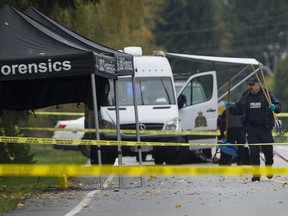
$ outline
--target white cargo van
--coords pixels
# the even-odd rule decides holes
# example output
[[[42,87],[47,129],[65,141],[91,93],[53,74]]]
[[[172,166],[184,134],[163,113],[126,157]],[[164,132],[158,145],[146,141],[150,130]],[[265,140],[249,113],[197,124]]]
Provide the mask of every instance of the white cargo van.
[[[170,65],[166,57],[162,56],[143,56],[141,47],[126,47],[124,52],[134,55],[134,60],[136,87],[136,93],[138,112],[140,130],[163,130],[180,131],[178,108],[172,72]],[[124,77],[118,78],[118,89],[120,116],[120,129],[136,129],[133,101],[132,86],[131,77]],[[183,155],[179,158],[177,157],[179,152],[183,148],[177,147],[171,147],[167,148],[161,147],[142,147],[143,156],[144,160],[147,153],[152,153],[156,163],[182,163]],[[113,85],[110,85],[111,89],[108,98],[108,104],[101,107],[101,117],[103,122],[102,127],[115,128],[116,115],[115,117],[114,90]],[[165,134],[141,134],[141,141],[168,142],[183,142],[181,135],[177,134],[166,135]],[[102,153],[104,160],[108,154],[114,161],[117,156],[116,146],[115,148],[103,148]],[[133,155],[137,156],[137,147],[122,147],[123,155]],[[125,134],[121,133],[121,140],[137,140],[136,134]],[[116,134],[101,134],[101,139],[106,140],[116,140]]]
[[[215,132],[217,128],[217,107],[218,109],[216,72],[210,72],[200,73],[190,77],[178,94],[178,102],[176,93],[173,75],[169,62],[164,55],[143,56],[141,47],[128,47],[123,50],[134,56],[134,61],[136,85],[136,92],[139,122],[139,126],[141,130],[164,130],[177,131],[186,130],[197,131],[210,130]],[[180,164],[185,162],[191,150],[207,149],[211,153],[211,147],[200,147],[193,146],[189,147],[169,146],[155,146],[151,147],[142,147],[143,160],[148,153],[152,155],[156,164]],[[131,78],[123,76],[118,79],[119,112],[120,126],[121,129],[136,129]],[[141,141],[166,142],[189,142],[206,143],[210,137],[191,135],[186,136],[174,133],[168,134],[141,134]],[[116,127],[116,118],[114,92],[113,86],[111,83],[107,104],[101,106],[100,114],[101,116],[101,127],[110,129]],[[117,147],[102,147],[101,154],[103,163],[112,163],[118,155],[117,152]],[[137,147],[122,147],[123,155],[133,155],[137,156]],[[116,134],[107,133],[100,136],[102,140],[117,140]],[[127,134],[121,133],[121,140],[137,140],[136,134]],[[53,138],[70,138],[64,136],[64,132],[59,132],[54,134]],[[92,152],[91,161],[97,162],[97,154]],[[212,138],[215,144],[215,134]]]

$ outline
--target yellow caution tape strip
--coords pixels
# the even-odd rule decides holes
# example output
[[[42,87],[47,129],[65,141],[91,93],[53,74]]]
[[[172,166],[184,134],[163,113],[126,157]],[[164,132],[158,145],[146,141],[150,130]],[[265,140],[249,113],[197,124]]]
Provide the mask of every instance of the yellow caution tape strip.
[[[220,143],[222,144],[214,143],[184,143],[162,142],[148,142],[126,141],[104,140],[88,140],[84,139],[80,140],[68,139],[43,138],[23,137],[1,136],[0,137],[0,142],[6,143],[25,144],[46,144],[50,145],[52,144],[65,145],[69,144],[70,145],[90,145],[113,146],[119,146],[117,145],[126,146],[181,146],[193,146],[212,147],[221,145],[224,146],[231,146],[231,144],[229,143]],[[251,145],[288,145],[288,143],[262,143],[248,144]],[[233,144],[233,146],[242,146],[247,144]]]
[[[52,112],[40,111],[36,111],[35,114],[38,115],[53,115],[68,116],[83,116],[86,114],[83,112]],[[281,117],[288,117],[288,113],[278,113],[280,114],[276,114],[276,116]],[[220,113],[222,113],[221,111]]]
[[[36,111],[35,114],[38,115],[51,115],[56,116],[54,115],[67,116],[83,116],[86,114],[82,112],[81,113],[79,112],[80,113],[76,112],[50,112],[40,111]]]
[[[139,130],[140,134],[170,134],[189,135],[205,135],[218,136],[220,135],[220,131],[181,131],[161,130]],[[84,129],[78,128],[47,128],[29,127],[19,127],[20,130],[25,130],[44,131],[68,131],[76,133],[77,132],[81,132],[94,133],[98,130],[91,128]],[[99,129],[99,132],[102,133],[115,133],[118,131],[114,129]],[[138,131],[134,130],[130,130],[124,129],[126,130],[120,130],[120,133],[134,134]]]
[[[10,143],[31,144],[54,144],[63,145],[67,144],[78,145],[96,145],[111,146],[115,146],[119,145],[124,146],[140,146],[138,145],[145,146],[188,146],[192,145],[201,146],[210,146],[212,147],[216,145],[216,144],[190,143],[179,143],[157,142],[148,142],[126,141],[104,140],[89,140],[81,139],[83,140],[66,139],[44,138],[23,137],[1,136],[0,137],[0,142],[6,143]]]
[[[139,133],[142,134],[164,134],[173,135],[171,134],[178,135],[188,135],[207,136],[217,136],[221,135],[219,130],[215,131],[180,131],[160,130],[140,130]],[[98,130],[90,128],[85,129],[75,128],[51,128],[45,127],[41,128],[37,127],[19,127],[20,130],[24,130],[43,131],[61,131],[77,133],[77,132],[94,133]],[[117,130],[113,129],[99,129],[99,133],[108,133],[113,134],[117,133]],[[121,135],[122,134],[136,134],[137,130],[130,130],[124,129],[126,130],[120,130]],[[273,136],[288,136],[288,132],[281,134],[274,132],[273,131]]]
[[[91,166],[75,165],[24,165],[20,164],[12,165],[6,165],[0,164],[0,176],[61,176],[65,175],[70,177],[75,176],[91,176],[108,175],[112,174],[117,175],[138,176],[153,175],[251,175],[288,175],[288,171],[287,167],[262,167],[240,166],[169,166],[123,166],[101,165],[103,166],[95,165]]]

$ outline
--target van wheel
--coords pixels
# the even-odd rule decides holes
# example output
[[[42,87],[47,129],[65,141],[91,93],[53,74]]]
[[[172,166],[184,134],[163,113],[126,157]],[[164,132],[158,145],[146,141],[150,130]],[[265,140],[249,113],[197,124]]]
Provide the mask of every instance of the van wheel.
[[[203,149],[202,152],[204,156],[208,159],[212,159],[212,149]]]
[[[153,150],[153,156],[155,164],[163,164],[165,161],[165,164],[184,164],[188,161],[187,160],[189,153],[189,146],[165,146],[155,146]],[[181,143],[186,143],[188,142],[186,138],[181,136],[176,141],[176,142]]]
[[[165,160],[166,164],[170,164],[171,165],[175,164],[179,165],[180,164],[184,164],[186,163],[189,152],[189,147],[187,146],[180,146],[178,150],[177,152],[176,150],[176,154],[171,155],[170,157],[166,157]]]
[[[157,165],[163,165],[164,161],[164,158],[162,156],[158,155],[157,156],[155,155],[153,156],[154,160],[154,163]]]
[[[101,147],[101,160],[102,164],[114,164],[115,160],[117,157],[117,149],[116,151],[115,147]],[[99,164],[98,158],[97,147],[95,146],[91,146],[91,152],[90,156],[91,164]]]
[[[175,164],[179,165],[180,164],[184,164],[188,161],[187,160],[189,153],[189,146],[179,146],[175,152],[175,150],[173,147],[171,152],[170,150],[168,156],[169,157],[165,157],[165,163],[167,164],[171,164],[171,165]],[[188,140],[186,139],[187,138],[182,136],[178,138],[177,142],[180,143],[188,143]]]

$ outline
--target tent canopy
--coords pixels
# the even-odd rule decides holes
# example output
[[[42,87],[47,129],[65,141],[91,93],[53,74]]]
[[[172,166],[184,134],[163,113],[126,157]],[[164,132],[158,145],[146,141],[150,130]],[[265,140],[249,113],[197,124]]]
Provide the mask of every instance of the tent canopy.
[[[86,103],[89,107],[93,108],[91,81],[91,74],[96,74],[97,101],[104,91],[104,86],[103,84],[107,77],[116,77],[115,68],[111,70],[111,65],[115,65],[115,58],[96,53],[84,47],[65,39],[43,26],[42,27],[34,21],[14,8],[8,5],[4,5],[0,10],[0,47],[0,109],[25,110],[43,108],[49,106],[67,103]],[[98,60],[104,62],[102,69],[96,65]],[[110,63],[107,72],[105,66],[106,62]]]

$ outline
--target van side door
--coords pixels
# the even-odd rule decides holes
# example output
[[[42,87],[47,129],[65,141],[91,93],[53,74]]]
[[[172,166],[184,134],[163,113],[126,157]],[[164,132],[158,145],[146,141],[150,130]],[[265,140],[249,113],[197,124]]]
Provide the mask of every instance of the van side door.
[[[205,72],[193,75],[189,78],[178,94],[178,103],[179,111],[180,123],[182,130],[187,131],[211,131],[216,132],[217,128],[218,106],[217,80],[215,70],[210,72]],[[204,143],[215,143],[215,135],[211,136],[187,135],[189,142]],[[206,148],[205,146],[200,149]],[[194,147],[189,149],[195,149]]]

